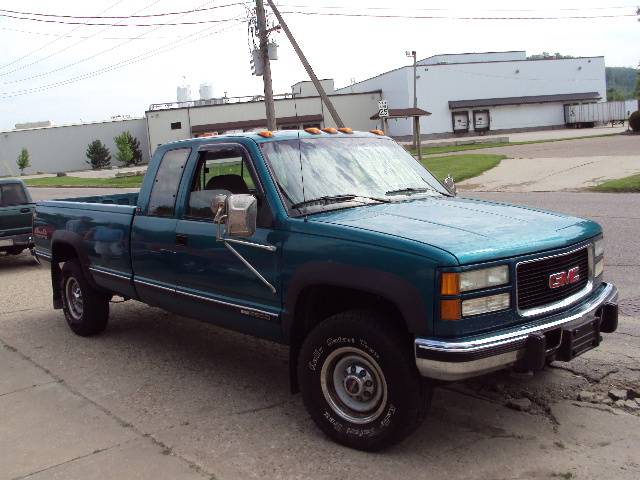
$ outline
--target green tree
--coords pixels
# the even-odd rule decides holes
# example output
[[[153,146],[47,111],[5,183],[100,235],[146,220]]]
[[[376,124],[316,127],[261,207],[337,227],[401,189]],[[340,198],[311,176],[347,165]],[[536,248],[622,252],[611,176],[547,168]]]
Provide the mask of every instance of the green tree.
[[[25,169],[30,167],[30,156],[28,151],[26,148],[22,148],[22,149],[20,153],[17,158],[17,165],[20,170],[21,174],[22,175],[23,175]]]
[[[634,97],[639,100],[640,100],[640,68],[638,71],[635,88],[634,93]]]
[[[131,135],[130,135],[128,131],[127,134],[129,134],[130,142],[131,147],[133,151],[133,156],[134,164],[137,165],[141,163],[142,161],[142,152],[140,148],[140,144],[139,140]]]
[[[132,146],[132,140],[131,134],[127,131],[126,131],[117,136],[113,138],[117,148],[116,158],[124,167],[134,164],[134,152]]]
[[[91,165],[92,169],[98,169],[105,168],[109,166],[111,161],[111,155],[109,150],[101,141],[97,139],[90,143],[87,148],[86,155],[89,160],[87,163]]]
[[[625,100],[625,95],[621,92],[615,89],[611,88],[607,90],[607,101],[618,101]]]

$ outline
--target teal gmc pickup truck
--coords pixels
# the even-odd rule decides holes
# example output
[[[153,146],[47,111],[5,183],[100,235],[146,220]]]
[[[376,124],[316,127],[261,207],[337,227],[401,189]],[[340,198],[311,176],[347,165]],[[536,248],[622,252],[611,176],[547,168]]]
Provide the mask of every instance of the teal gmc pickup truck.
[[[375,450],[397,443],[416,429],[427,412],[433,388],[441,382],[459,380],[506,368],[536,372],[552,360],[567,361],[599,345],[603,333],[614,332],[618,324],[617,288],[603,280],[603,237],[601,227],[592,221],[535,209],[457,197],[451,181],[441,183],[404,149],[381,132],[309,128],[303,131],[259,132],[191,139],[158,146],[138,193],[39,202],[36,207],[33,229],[37,258],[50,263],[54,308],[63,310],[70,329],[81,337],[99,334],[107,326],[110,300],[116,295],[289,346],[292,391],[301,391],[305,406],[320,429],[337,442],[361,450]]]

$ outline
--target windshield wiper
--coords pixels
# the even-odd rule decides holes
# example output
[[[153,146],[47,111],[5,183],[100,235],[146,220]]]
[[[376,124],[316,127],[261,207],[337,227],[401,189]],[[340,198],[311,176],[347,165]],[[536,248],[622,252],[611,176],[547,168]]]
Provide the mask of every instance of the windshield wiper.
[[[382,203],[389,203],[389,200],[380,198],[351,194],[343,194],[341,195],[336,195],[324,196],[313,199],[307,200],[293,204],[291,208],[299,209],[301,207],[317,203],[322,203],[323,205],[327,205],[333,203],[338,203],[352,201],[356,200],[358,198],[363,198],[376,201]]]
[[[384,195],[408,195],[427,192],[436,191],[435,189],[431,188],[421,188],[409,187],[400,189],[387,191]]]

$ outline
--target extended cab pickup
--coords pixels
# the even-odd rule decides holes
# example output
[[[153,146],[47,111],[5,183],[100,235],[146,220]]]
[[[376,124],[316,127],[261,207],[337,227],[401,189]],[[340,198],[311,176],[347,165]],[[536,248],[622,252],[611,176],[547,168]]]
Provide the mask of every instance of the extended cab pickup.
[[[354,448],[374,450],[399,441],[417,427],[425,414],[435,382],[458,380],[509,367],[535,372],[551,360],[568,361],[601,343],[601,333],[617,329],[617,288],[603,281],[603,243],[601,226],[591,221],[536,209],[455,197],[453,186],[441,184],[395,141],[378,133],[309,129],[305,131],[264,132],[193,139],[162,145],[154,154],[139,193],[38,202],[33,226],[37,258],[51,262],[54,308],[62,308],[70,328],[83,337],[100,333],[107,325],[110,298],[117,295],[290,346],[292,389],[301,389],[305,405],[318,426],[334,440]]]
[[[34,209],[34,205],[28,191],[22,181],[17,179],[0,179],[0,252],[4,252],[8,254],[17,255],[32,246],[31,240],[32,228],[32,217]]]

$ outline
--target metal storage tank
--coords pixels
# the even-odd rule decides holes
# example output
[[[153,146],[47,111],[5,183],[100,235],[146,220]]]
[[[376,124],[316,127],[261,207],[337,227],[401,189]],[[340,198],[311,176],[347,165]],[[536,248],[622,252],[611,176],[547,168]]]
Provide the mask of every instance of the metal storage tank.
[[[191,101],[191,90],[189,85],[182,85],[177,87],[177,102],[187,102]]]
[[[208,83],[202,83],[199,88],[200,100],[209,100],[213,98],[213,87],[210,83],[206,82]]]

